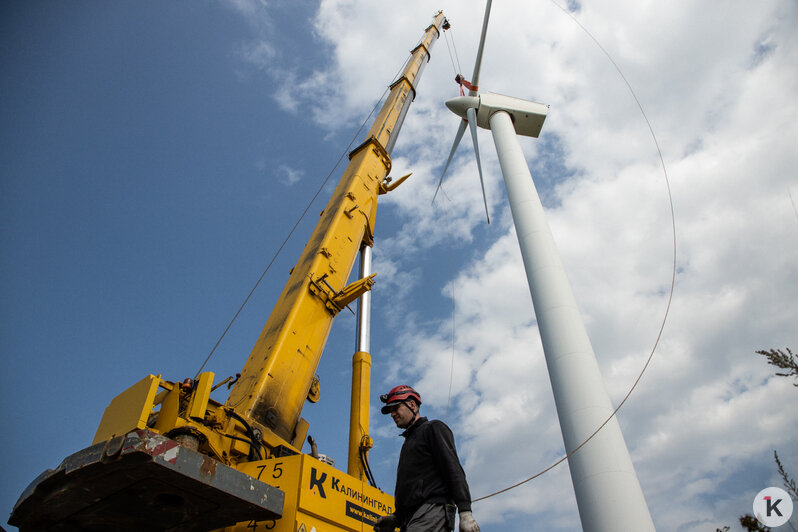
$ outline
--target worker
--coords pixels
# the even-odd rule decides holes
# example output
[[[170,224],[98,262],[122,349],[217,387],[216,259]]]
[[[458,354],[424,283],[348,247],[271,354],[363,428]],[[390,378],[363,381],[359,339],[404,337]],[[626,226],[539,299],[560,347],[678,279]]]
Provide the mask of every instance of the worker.
[[[397,470],[395,494],[396,508],[395,513],[379,518],[374,526],[375,532],[393,532],[397,526],[404,532],[449,532],[454,530],[455,510],[459,512],[460,521],[459,532],[479,532],[479,527],[471,512],[471,496],[464,471],[459,461],[452,432],[444,422],[420,416],[421,397],[411,386],[399,385],[380,397],[384,405],[381,410],[382,414],[390,414],[398,428],[404,429],[402,435],[405,439],[400,454]]]

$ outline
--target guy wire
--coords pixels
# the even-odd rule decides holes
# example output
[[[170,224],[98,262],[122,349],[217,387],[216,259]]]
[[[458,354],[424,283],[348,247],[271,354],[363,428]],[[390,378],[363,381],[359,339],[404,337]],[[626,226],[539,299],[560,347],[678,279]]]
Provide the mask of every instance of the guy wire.
[[[451,403],[454,371],[456,350],[456,296],[454,280],[452,278],[451,289],[452,308],[451,333],[451,354],[449,384],[446,413],[444,419],[448,421]],[[445,224],[449,238],[448,240],[449,262],[451,273],[454,278],[454,254],[452,246],[451,221],[448,214],[448,210],[442,206]],[[441,192],[444,199],[451,201],[443,188],[441,188]]]

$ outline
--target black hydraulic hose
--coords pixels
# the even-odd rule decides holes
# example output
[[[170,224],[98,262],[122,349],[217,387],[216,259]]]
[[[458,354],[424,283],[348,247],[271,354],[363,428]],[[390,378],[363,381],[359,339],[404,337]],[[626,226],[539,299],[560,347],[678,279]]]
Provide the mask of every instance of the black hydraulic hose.
[[[233,410],[226,410],[229,415],[238,421],[243,425],[250,439],[248,442],[238,437],[227,435],[232,439],[243,441],[250,444],[250,451],[248,457],[250,461],[261,459],[265,459],[262,450],[262,443],[259,438],[256,437],[256,433],[245,419]]]
[[[370,485],[376,488],[377,487],[376,482],[369,464],[367,454],[367,449],[361,445],[360,448],[360,454],[361,460],[363,464],[366,475]]]

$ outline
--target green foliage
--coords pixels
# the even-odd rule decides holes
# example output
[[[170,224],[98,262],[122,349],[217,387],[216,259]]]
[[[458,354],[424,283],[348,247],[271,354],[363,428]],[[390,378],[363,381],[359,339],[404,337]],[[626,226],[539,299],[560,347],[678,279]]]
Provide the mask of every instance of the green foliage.
[[[774,451],[774,457],[778,467],[779,473],[783,480],[785,488],[788,493],[793,500],[798,500],[798,485],[796,485],[796,481],[788,476],[780,460],[776,451]]]
[[[788,370],[788,373],[776,373],[777,376],[794,377],[798,381],[798,355],[794,354],[789,348],[786,348],[786,353],[780,349],[760,350],[755,352],[758,354],[764,356],[768,359],[768,363],[779,368]],[[798,382],[793,384],[798,388]]]
[[[786,353],[780,349],[760,350],[755,353],[766,357],[769,364],[789,371],[786,373],[776,373],[777,376],[790,377],[794,377],[798,381],[798,356],[791,351],[790,348],[786,348]],[[774,456],[778,469],[779,473],[782,478],[787,491],[794,500],[798,500],[798,486],[795,481],[787,474],[780,460],[776,451],[774,451]],[[772,528],[762,525],[752,514],[747,514],[739,517],[739,522],[744,529],[750,532],[770,532]],[[724,532],[729,530],[729,526],[722,529],[716,529],[716,532]],[[798,382],[797,382],[792,384],[798,388]]]
[[[740,517],[739,520],[742,527],[746,530],[750,532],[770,532],[772,528],[762,525],[753,515],[747,514]]]

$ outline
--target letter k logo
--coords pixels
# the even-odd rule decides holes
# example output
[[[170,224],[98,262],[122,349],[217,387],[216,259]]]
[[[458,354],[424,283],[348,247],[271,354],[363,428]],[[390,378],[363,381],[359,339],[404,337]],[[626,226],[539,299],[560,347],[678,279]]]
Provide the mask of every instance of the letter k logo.
[[[764,499],[766,502],[766,516],[771,517],[774,511],[779,517],[783,516],[781,512],[778,508],[779,503],[781,503],[783,499],[779,499],[774,503],[772,503],[772,496],[765,496]]]
[[[777,487],[770,487],[760,491],[755,497],[753,503],[753,514],[760,523],[766,527],[778,527],[788,522],[793,513],[793,502],[788,493],[782,489]]]
[[[310,482],[309,489],[317,488],[321,497],[326,498],[324,487],[324,483],[327,477],[327,473],[323,471],[320,477],[318,476],[318,472],[316,468],[311,468]]]

